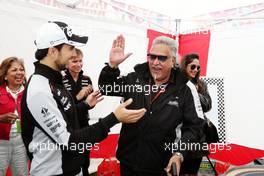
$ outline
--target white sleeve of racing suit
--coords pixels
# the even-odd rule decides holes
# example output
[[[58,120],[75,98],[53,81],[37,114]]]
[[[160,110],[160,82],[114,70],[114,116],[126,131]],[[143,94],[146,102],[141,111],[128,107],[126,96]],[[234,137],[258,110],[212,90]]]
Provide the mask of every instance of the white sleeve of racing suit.
[[[57,104],[52,95],[53,94],[48,94],[48,92],[38,92],[38,93],[31,96],[28,96],[26,101],[27,101],[28,108],[31,113],[36,121],[47,134],[54,140],[59,144],[63,145],[68,146],[69,136],[70,138],[70,133],[68,132],[66,127],[67,125],[59,109],[58,108]]]

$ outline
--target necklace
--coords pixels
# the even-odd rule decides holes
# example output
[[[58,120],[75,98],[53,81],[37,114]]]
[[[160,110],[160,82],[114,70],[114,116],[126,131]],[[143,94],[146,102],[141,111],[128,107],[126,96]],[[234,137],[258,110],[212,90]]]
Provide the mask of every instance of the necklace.
[[[18,94],[22,88],[24,86],[22,85],[16,90],[11,90],[7,85],[7,87],[9,91],[10,92],[14,94]]]

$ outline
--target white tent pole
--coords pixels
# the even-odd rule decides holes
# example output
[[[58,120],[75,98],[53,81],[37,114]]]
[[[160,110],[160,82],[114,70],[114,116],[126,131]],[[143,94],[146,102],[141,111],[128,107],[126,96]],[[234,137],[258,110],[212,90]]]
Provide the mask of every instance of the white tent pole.
[[[179,65],[179,41],[180,29],[181,19],[175,19],[175,31],[176,41],[177,47],[176,64],[175,66],[178,67]]]

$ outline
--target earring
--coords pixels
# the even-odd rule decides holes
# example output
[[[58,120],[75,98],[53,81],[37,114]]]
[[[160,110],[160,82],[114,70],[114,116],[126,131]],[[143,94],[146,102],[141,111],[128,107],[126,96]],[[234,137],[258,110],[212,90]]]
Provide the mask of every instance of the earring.
[[[7,81],[7,78],[6,77],[3,79]]]

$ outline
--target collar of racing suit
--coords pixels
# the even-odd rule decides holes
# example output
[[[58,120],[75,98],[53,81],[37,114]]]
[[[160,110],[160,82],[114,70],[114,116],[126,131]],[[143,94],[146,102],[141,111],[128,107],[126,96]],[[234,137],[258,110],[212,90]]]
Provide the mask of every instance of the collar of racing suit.
[[[46,65],[42,64],[38,61],[34,63],[35,67],[35,74],[39,74],[44,76],[48,78],[51,81],[55,83],[63,86],[62,77],[61,73],[51,68]]]

